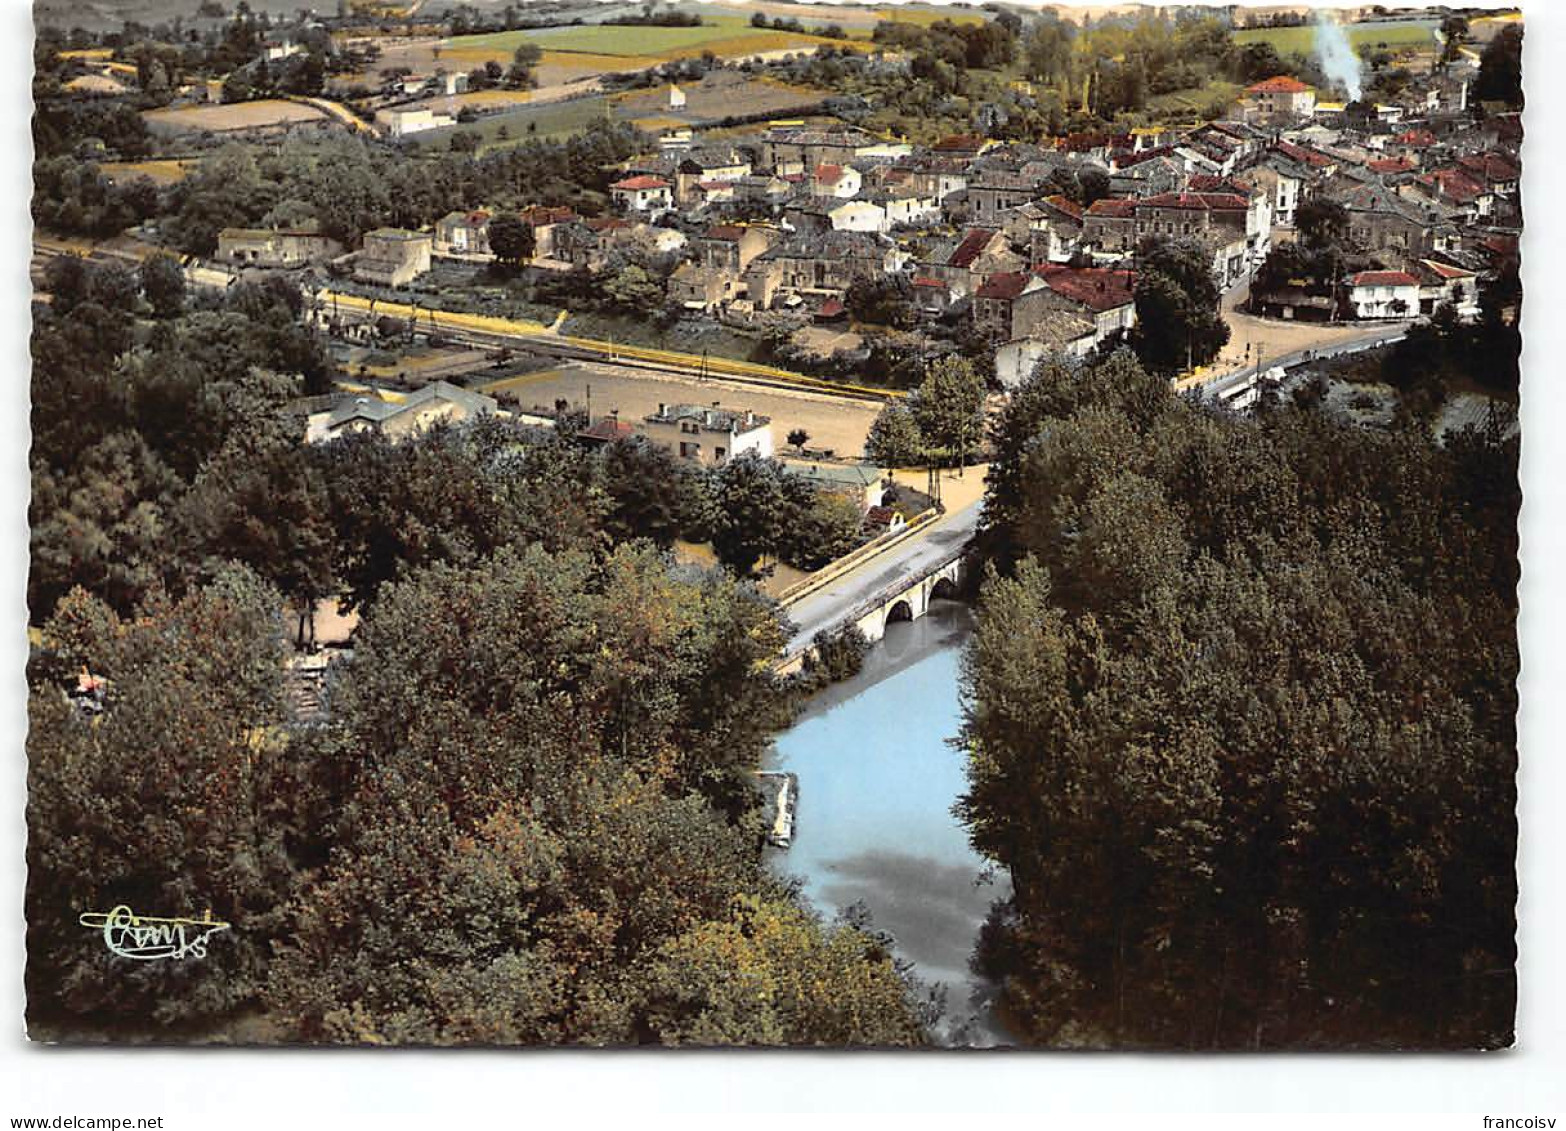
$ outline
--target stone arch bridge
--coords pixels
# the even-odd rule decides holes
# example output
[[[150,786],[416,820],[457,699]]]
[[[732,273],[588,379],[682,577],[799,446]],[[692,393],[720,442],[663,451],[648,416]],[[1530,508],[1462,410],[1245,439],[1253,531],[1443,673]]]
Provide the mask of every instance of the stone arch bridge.
[[[915,620],[928,614],[932,600],[956,598],[966,581],[970,555],[967,545],[959,545],[949,553],[865,595],[817,630],[832,635],[854,624],[872,644],[882,639],[890,622]],[[800,671],[807,655],[815,651],[813,634],[808,638],[792,640],[777,670],[781,675]]]

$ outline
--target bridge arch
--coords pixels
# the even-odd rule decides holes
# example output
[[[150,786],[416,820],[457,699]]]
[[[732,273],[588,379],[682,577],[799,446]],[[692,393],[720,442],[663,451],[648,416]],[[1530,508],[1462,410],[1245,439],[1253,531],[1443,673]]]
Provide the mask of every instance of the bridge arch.
[[[907,598],[901,598],[895,601],[887,608],[885,621],[886,625],[896,621],[912,621],[916,617],[916,612],[911,600],[918,600],[914,594]]]
[[[943,575],[934,579],[929,595],[930,600],[940,599],[947,600],[955,600],[958,594],[956,579]]]

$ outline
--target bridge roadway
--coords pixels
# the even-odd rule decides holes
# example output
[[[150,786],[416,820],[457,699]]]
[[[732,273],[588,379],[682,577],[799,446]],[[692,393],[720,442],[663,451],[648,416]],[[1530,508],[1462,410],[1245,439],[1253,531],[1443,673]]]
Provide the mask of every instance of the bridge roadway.
[[[896,597],[901,591],[959,558],[975,533],[982,508],[982,500],[976,500],[966,506],[950,512],[880,554],[875,555],[785,607],[796,629],[784,648],[785,661],[792,661],[809,648],[817,632],[835,630],[861,618],[871,605]]]

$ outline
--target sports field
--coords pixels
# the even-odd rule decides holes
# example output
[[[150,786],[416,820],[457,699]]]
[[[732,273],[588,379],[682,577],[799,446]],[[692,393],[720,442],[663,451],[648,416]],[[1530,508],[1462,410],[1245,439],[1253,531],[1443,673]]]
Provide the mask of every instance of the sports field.
[[[1435,43],[1433,23],[1391,23],[1349,24],[1344,29],[1353,48],[1385,46],[1389,49],[1430,47]],[[1241,44],[1270,42],[1280,55],[1299,54],[1308,56],[1314,51],[1315,29],[1312,25],[1293,27],[1244,29],[1234,33],[1234,40]]]

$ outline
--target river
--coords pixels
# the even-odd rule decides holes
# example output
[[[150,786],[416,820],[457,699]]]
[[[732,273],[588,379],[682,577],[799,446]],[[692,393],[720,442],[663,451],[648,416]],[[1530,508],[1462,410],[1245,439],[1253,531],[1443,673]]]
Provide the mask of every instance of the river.
[[[858,902],[870,911],[873,928],[889,933],[921,982],[946,988],[946,1012],[936,1034],[941,1043],[988,1046],[1011,1041],[991,1010],[992,987],[967,968],[976,938],[992,902],[1010,894],[1004,874],[990,875],[951,809],[965,786],[963,754],[948,743],[961,726],[958,661],[972,628],[972,612],[964,605],[938,600],[924,619],[889,625],[885,639],[870,650],[861,674],[817,693],[791,729],[780,735],[766,768],[797,774],[799,783],[794,840],[788,850],[771,850],[773,867],[801,879],[805,896],[828,918]]]

